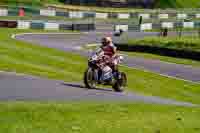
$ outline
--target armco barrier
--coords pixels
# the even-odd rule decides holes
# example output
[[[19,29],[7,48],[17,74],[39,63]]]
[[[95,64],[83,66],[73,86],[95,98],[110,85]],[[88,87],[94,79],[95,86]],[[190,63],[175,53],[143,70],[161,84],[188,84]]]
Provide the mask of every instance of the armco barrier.
[[[115,43],[115,44],[120,51],[137,52],[142,52],[155,54],[167,56],[182,58],[192,59],[194,60],[198,60],[199,62],[200,58],[200,52],[194,51],[185,50],[171,49],[159,47],[148,46],[136,45],[120,44]]]

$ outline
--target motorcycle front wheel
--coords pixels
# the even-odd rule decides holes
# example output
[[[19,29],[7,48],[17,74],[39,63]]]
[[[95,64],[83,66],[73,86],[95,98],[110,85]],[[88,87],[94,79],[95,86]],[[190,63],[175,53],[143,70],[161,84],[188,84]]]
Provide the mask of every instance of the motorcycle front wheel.
[[[112,87],[116,92],[123,92],[125,87],[127,86],[127,77],[125,73],[123,72],[120,73],[120,77],[121,78],[117,79],[116,80]]]
[[[89,68],[85,71],[84,76],[84,81],[85,87],[89,89],[93,89],[96,88],[96,81],[95,74],[96,74],[94,69],[90,68]]]

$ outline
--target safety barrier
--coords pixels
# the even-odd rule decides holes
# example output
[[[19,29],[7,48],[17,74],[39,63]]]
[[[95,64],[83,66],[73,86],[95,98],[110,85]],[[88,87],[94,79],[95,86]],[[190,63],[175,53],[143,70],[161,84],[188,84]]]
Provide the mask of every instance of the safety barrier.
[[[56,16],[56,11],[55,10],[41,9],[40,10],[40,15],[43,16]]]
[[[47,16],[59,16],[71,18],[90,18],[105,19],[109,18],[124,19],[129,19],[133,18],[137,19],[141,17],[144,19],[160,19],[162,20],[175,18],[178,19],[185,19],[189,18],[192,19],[196,18],[200,18],[200,14],[199,11],[183,13],[183,12],[180,13],[179,11],[173,12],[171,12],[163,10],[160,12],[149,13],[144,11],[145,12],[139,12],[121,13],[109,13],[101,12],[75,11],[64,11],[53,9],[36,9],[28,8],[24,7],[25,13],[27,13],[30,15]],[[16,7],[18,8],[7,8],[0,9],[0,16],[18,16],[20,8]]]
[[[17,21],[0,21],[0,27],[9,28],[16,28],[17,26]]]
[[[31,27],[31,23],[28,21],[18,21],[17,24],[17,28],[20,29],[29,29]]]
[[[125,24],[118,24],[114,26],[114,31],[119,32],[119,30],[128,31],[139,31],[152,30],[165,28],[169,29],[184,28],[188,29],[192,29],[196,28],[194,29],[200,28],[200,22],[198,21],[194,21],[196,22],[169,22],[153,23],[144,23],[140,25],[136,24],[129,25]]]
[[[64,23],[50,22],[36,21],[32,20],[34,21],[26,21],[22,20],[16,21],[7,21],[3,20],[1,21],[0,22],[0,27],[10,28],[25,29],[31,29],[54,30],[69,30],[84,31],[88,31],[95,30],[95,24],[91,23],[75,23],[77,24],[69,23]]]

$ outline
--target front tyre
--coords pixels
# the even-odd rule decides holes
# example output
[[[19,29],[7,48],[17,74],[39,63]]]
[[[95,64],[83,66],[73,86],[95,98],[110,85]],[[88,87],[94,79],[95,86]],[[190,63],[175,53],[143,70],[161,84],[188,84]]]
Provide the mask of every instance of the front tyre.
[[[85,71],[84,76],[84,83],[86,88],[91,89],[95,88],[96,86],[95,75],[95,71],[90,68],[89,68]]]
[[[125,87],[127,86],[127,77],[125,73],[123,71],[122,74],[121,72],[119,77],[115,82],[113,86],[112,86],[115,91],[118,92],[123,92]]]

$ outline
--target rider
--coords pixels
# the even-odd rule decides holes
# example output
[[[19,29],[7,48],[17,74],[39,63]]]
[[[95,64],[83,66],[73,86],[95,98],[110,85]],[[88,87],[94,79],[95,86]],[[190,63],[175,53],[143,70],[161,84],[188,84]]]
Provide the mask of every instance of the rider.
[[[112,38],[110,37],[106,37],[102,38],[102,43],[101,47],[104,52],[105,55],[111,57],[112,58],[116,53],[117,49],[114,45],[112,41]]]
[[[112,62],[114,57],[115,57],[117,50],[116,46],[114,45],[111,37],[106,37],[102,38],[102,43],[101,48],[104,52],[104,55],[108,57],[109,62],[109,66],[112,68],[113,72],[117,71],[117,66],[114,66],[116,65]]]

